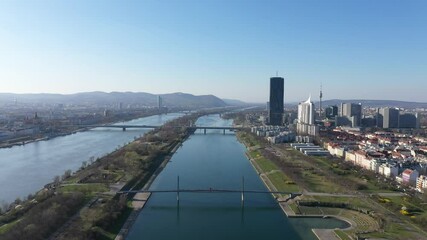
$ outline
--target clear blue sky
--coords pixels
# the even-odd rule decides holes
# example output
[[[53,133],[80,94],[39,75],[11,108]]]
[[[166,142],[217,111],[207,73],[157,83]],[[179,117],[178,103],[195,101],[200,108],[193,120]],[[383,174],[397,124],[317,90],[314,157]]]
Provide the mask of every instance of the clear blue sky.
[[[405,0],[339,0],[335,1],[307,0],[280,1],[264,0],[209,0],[97,1],[82,0],[62,1],[31,0],[27,1],[1,0],[0,8],[0,92],[33,93],[43,92],[54,93],[72,93],[86,91],[141,91],[155,93],[184,92],[195,94],[213,94],[223,98],[232,98],[255,102],[265,102],[268,98],[269,78],[279,72],[285,79],[285,101],[303,101],[310,93],[317,97],[321,81],[323,85],[325,99],[342,98],[391,99],[427,102],[427,1]]]

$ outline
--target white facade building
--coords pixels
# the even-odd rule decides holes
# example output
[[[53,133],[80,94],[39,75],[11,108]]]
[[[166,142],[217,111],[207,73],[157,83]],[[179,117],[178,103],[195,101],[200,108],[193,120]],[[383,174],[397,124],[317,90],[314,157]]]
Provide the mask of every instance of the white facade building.
[[[315,111],[313,102],[311,101],[311,97],[309,97],[307,101],[303,102],[298,105],[298,113],[297,134],[302,135],[317,136],[319,131],[319,127],[315,125]]]

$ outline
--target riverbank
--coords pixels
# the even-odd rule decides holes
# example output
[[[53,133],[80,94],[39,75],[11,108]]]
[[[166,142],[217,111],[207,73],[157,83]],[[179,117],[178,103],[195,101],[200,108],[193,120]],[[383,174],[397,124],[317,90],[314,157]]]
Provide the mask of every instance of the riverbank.
[[[121,240],[125,239],[136,220],[141,211],[142,211],[145,204],[149,199],[152,193],[138,193],[132,198],[131,203],[132,207],[132,211],[129,215],[126,221],[121,228],[119,232],[115,238],[115,240]],[[170,147],[171,149],[167,156],[165,156],[161,164],[151,176],[142,188],[133,190],[148,190],[156,178],[166,166],[175,152],[179,149],[182,145],[194,132],[187,132],[186,136],[179,141],[177,141],[175,145]]]
[[[78,128],[63,130],[63,132],[57,133],[52,134],[52,133],[39,134],[36,136],[24,136],[17,138],[0,141],[0,148],[10,148],[16,146],[24,146],[24,145],[36,142],[49,140],[55,138],[69,135],[77,133],[91,130],[91,128],[84,127]],[[94,125],[110,124],[114,124],[119,123],[125,121],[130,121],[141,118],[153,116],[159,114],[157,111],[153,112],[142,114],[137,115],[130,118],[129,117],[121,119],[116,119],[112,121],[103,122],[99,123],[94,123]],[[165,113],[160,113],[161,115]]]
[[[295,213],[290,204],[294,204],[294,201],[299,198],[300,193],[289,191],[294,193],[287,196],[284,196],[280,194],[271,194],[275,199],[285,215],[289,218],[321,218],[332,217],[345,222],[349,224],[349,227],[341,230],[348,230],[354,228],[354,222],[344,218],[332,215],[319,214],[315,214],[303,215]],[[281,190],[273,183],[269,177],[269,173],[276,173],[276,170],[272,170],[267,172],[263,171],[263,169],[256,161],[251,153],[251,151],[258,149],[261,146],[257,145],[250,144],[242,138],[241,134],[237,134],[237,139],[246,147],[247,151],[245,154],[248,160],[251,164],[255,170],[262,181],[269,191],[287,191],[297,189],[293,186],[288,187],[288,189],[283,189],[283,184]],[[312,229],[313,234],[320,240],[327,240],[342,239],[335,233],[334,229]],[[283,179],[290,183],[289,185],[294,185],[288,179]],[[266,168],[268,169],[272,169],[271,165]],[[262,157],[257,155],[256,155],[256,157]]]
[[[6,224],[12,222],[18,222],[12,229],[0,236],[3,239],[13,239],[14,233],[25,227],[19,223],[20,219],[38,219],[37,217],[31,218],[27,216],[32,208],[31,202],[36,202],[35,207],[58,193],[66,198],[76,193],[82,193],[88,201],[93,201],[88,207],[79,213],[79,217],[67,223],[67,227],[60,232],[55,239],[66,239],[73,235],[79,239],[88,239],[99,238],[114,239],[131,212],[131,205],[134,195],[123,196],[115,194],[119,189],[124,190],[140,189],[159,168],[170,156],[189,135],[188,129],[184,128],[179,129],[173,126],[184,125],[190,121],[198,118],[199,114],[193,114],[176,119],[167,123],[159,129],[154,130],[133,142],[95,161],[75,174],[66,178],[61,182],[50,184],[48,189],[38,193],[35,201],[31,199],[24,203],[24,211],[20,211],[17,207],[0,218],[0,223],[4,220]],[[39,237],[31,239],[43,239],[48,237],[47,232]],[[74,214],[79,209],[73,209]],[[136,201],[141,196],[137,195]],[[45,199],[40,198],[43,194]]]

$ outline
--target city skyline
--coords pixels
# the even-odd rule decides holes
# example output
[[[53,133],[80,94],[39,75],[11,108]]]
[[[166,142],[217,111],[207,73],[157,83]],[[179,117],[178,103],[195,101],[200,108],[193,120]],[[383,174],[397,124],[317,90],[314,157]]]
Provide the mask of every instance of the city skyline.
[[[322,82],[324,99],[379,99],[427,102],[424,90],[427,86],[425,64],[427,32],[423,27],[427,19],[425,14],[427,3],[422,1],[403,2],[399,1],[295,1],[237,1],[130,1],[126,3],[91,1],[46,1],[42,2],[26,1],[1,1],[0,7],[0,49],[3,53],[0,58],[2,86],[0,92],[27,93],[60,93],[64,94],[95,91],[120,91],[149,92],[154,94],[184,92],[197,95],[212,94],[220,97],[260,103],[268,101],[268,79],[278,71],[285,80],[285,103],[302,101],[309,92],[316,97]]]

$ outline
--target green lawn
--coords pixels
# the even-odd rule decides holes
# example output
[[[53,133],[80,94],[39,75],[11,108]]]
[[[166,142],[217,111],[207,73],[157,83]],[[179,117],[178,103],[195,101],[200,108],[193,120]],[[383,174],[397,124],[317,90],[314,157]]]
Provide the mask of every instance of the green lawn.
[[[278,170],[277,166],[269,160],[263,157],[257,157],[259,158],[255,158],[255,162],[258,164],[261,169],[263,173],[267,173],[273,170]]]
[[[293,210],[295,214],[301,214],[301,213],[296,203],[294,202],[288,205],[292,210]]]
[[[18,220],[20,219],[16,220],[10,223],[2,225],[1,227],[0,225],[0,234],[2,234],[6,232],[10,229],[21,220]]]
[[[267,176],[276,188],[278,191],[293,192],[301,192],[301,188],[290,180],[283,172],[275,172],[271,174],[268,174],[268,176]]]
[[[93,183],[89,184],[81,184],[65,185],[60,187],[59,191],[64,192],[82,192],[86,194],[90,193],[105,192],[109,191],[109,189],[107,185],[102,183]]]
[[[306,186],[309,191],[318,192],[322,192],[329,193],[338,192],[342,191],[342,188],[338,183],[329,181],[326,176],[320,173],[315,172],[307,170],[303,170],[301,180],[304,181],[304,182]]]
[[[351,240],[351,239],[344,231],[340,230],[336,230],[334,231],[337,236],[342,240]]]

